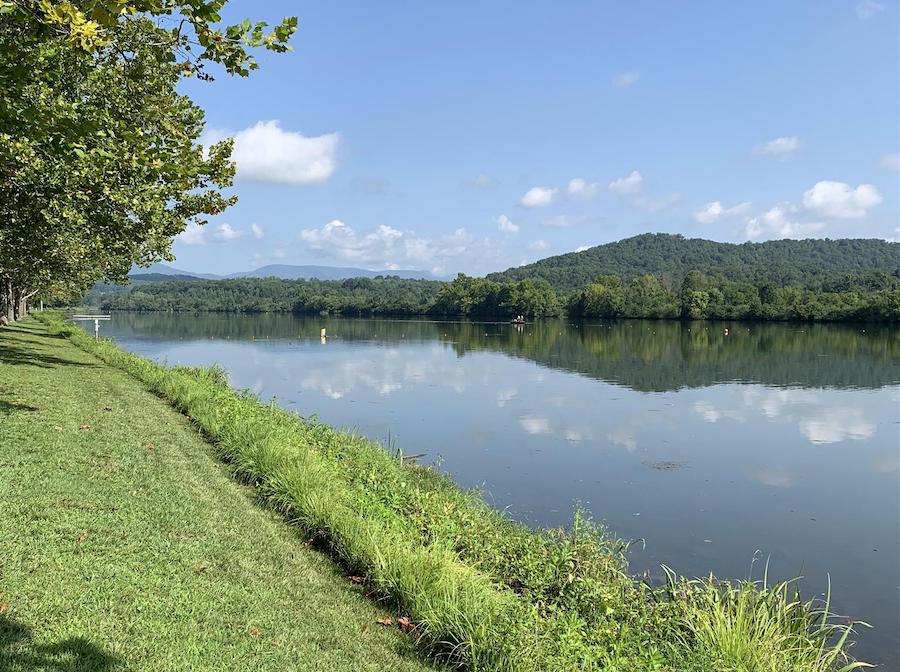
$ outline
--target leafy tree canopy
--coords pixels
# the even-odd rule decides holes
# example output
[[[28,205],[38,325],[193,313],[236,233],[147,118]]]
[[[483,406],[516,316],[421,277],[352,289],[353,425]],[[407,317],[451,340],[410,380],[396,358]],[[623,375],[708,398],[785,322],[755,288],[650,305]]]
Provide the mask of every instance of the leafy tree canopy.
[[[148,0],[129,4],[106,0],[76,3],[47,0],[0,0],[0,177],[0,315],[16,313],[28,293],[78,292],[99,279],[124,280],[131,266],[171,258],[171,240],[190,222],[205,223],[205,216],[219,214],[236,200],[221,191],[231,185],[234,173],[229,140],[204,149],[197,144],[203,129],[204,113],[176,88],[182,78],[194,76],[211,79],[204,69],[209,62],[221,65],[230,74],[245,75],[257,66],[249,50],[257,46],[285,52],[287,40],[296,29],[296,19],[290,18],[268,33],[263,23],[218,27],[223,0]]]
[[[877,271],[893,274],[900,271],[900,244],[874,239],[838,239],[776,240],[759,243],[732,244],[668,234],[643,234],[583,251],[550,257],[531,264],[488,275],[488,279],[499,281],[513,281],[529,278],[547,280],[557,292],[573,292],[596,280],[599,275],[612,274],[626,280],[645,274],[657,275],[671,288],[679,287],[686,274],[693,270],[722,275],[728,280],[758,284],[771,282],[779,286],[795,286],[808,289],[823,290],[827,282],[836,277],[846,278],[853,274]]]
[[[285,17],[279,25],[270,30],[265,22],[252,23],[248,18],[237,24],[221,26],[221,12],[228,0],[84,0],[73,2],[69,0],[0,0],[0,12],[26,27],[28,33],[38,39],[59,37],[89,53],[116,47],[121,34],[120,29],[123,23],[144,18],[154,19],[157,30],[154,39],[141,46],[165,54],[173,62],[180,58],[184,74],[191,74],[209,62],[221,64],[229,74],[245,75],[259,66],[248,49],[261,47],[278,52],[289,51],[288,41],[297,28],[297,17]]]
[[[140,311],[234,312],[283,312],[355,315],[436,315],[485,319],[510,318],[519,314],[534,318],[561,316],[565,310],[574,318],[610,318],[900,322],[900,277],[877,272],[832,279],[830,288],[822,291],[790,286],[760,285],[730,281],[720,275],[690,272],[679,290],[670,290],[662,279],[647,273],[624,283],[620,277],[607,275],[584,287],[564,305],[547,282],[528,279],[513,283],[501,283],[460,274],[452,283],[391,277],[357,278],[342,280],[292,280],[248,278],[227,280],[173,279],[169,276],[159,276],[160,281],[143,281],[129,289],[106,286],[97,288],[88,299],[106,309]]]

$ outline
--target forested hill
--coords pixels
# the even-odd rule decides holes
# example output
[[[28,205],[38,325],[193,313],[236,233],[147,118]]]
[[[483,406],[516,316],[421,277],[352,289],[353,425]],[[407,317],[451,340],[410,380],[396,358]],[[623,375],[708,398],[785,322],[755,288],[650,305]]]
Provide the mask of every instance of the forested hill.
[[[488,279],[496,281],[513,281],[529,278],[546,280],[558,291],[568,292],[580,289],[601,275],[617,275],[626,280],[645,274],[652,274],[668,280],[676,287],[690,270],[699,270],[709,274],[721,273],[729,280],[758,283],[771,282],[781,286],[796,286],[820,290],[829,279],[854,273],[877,270],[900,274],[900,244],[877,239],[839,239],[778,240],[759,243],[732,244],[668,234],[643,234],[613,243],[592,247],[587,250],[550,257],[531,264],[488,275]]]

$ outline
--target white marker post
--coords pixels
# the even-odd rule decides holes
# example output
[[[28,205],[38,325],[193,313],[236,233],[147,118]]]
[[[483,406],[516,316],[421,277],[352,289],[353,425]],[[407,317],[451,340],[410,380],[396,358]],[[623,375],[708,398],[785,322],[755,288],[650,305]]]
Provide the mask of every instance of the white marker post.
[[[71,319],[74,321],[86,321],[93,320],[95,328],[95,338],[99,340],[99,325],[101,320],[107,321],[111,319],[111,315],[104,315],[73,315]]]

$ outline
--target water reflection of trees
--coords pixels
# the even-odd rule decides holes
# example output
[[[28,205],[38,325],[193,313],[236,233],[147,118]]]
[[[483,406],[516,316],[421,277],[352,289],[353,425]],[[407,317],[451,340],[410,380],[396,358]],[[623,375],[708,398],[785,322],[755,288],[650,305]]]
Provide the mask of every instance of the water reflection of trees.
[[[724,336],[721,323],[622,320],[572,325],[562,321],[544,321],[520,327],[503,323],[447,322],[442,321],[296,317],[282,314],[244,315],[222,314],[178,315],[118,313],[114,316],[116,333],[129,338],[172,339],[272,339],[317,340],[323,327],[331,340],[395,343],[406,341],[437,341],[452,347],[460,357],[472,351],[492,351],[645,391],[663,391],[686,387],[701,387],[724,381],[744,381],[775,385],[797,385],[817,387],[879,387],[900,382],[900,330],[882,325],[786,324],[730,324],[730,335]]]

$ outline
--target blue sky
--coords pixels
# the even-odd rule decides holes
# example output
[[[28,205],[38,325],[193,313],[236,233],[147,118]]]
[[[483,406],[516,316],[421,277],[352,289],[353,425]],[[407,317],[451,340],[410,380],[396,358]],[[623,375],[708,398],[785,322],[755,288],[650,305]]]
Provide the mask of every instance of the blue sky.
[[[190,229],[176,240],[177,268],[220,273],[251,269],[267,263],[350,265],[373,269],[410,268],[479,274],[645,232],[662,231],[732,242],[790,237],[900,237],[900,14],[897,0],[725,3],[601,2],[258,2],[231,0],[226,19],[277,19],[295,13],[301,22],[289,55],[259,54],[260,68],[247,80],[218,76],[214,83],[190,82],[183,87],[208,113],[207,140],[235,135],[239,204],[201,229]]]

